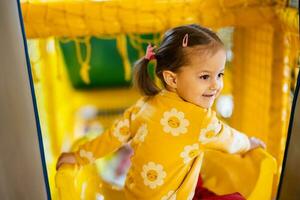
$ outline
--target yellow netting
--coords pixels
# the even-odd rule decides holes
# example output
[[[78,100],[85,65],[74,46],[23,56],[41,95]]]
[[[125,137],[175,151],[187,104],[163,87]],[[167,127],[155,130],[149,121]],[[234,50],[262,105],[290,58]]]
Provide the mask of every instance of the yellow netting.
[[[131,78],[131,66],[130,62],[128,58],[127,47],[127,42],[126,35],[120,35],[116,38],[117,44],[117,48],[120,54],[123,61],[124,71],[125,80],[130,80]]]
[[[87,58],[83,59],[81,53],[80,43],[77,38],[76,40],[75,38],[75,44],[76,54],[78,61],[81,66],[80,72],[80,76],[81,76],[83,81],[88,84],[90,83],[89,72],[90,68],[89,61],[90,63],[91,54],[91,50],[90,37],[89,36],[85,37],[84,38],[83,44],[84,44],[86,48],[86,57]]]
[[[297,10],[292,8],[282,8],[278,7],[280,8],[276,9],[276,13],[278,17],[279,21],[278,23],[282,28],[285,31],[292,32],[296,34],[297,33],[299,33],[299,14]]]
[[[289,17],[280,19],[283,21],[277,24],[261,25],[259,27],[237,28],[234,34],[234,51],[235,53],[233,63],[234,76],[236,80],[233,87],[234,89],[233,96],[234,94],[235,110],[232,120],[233,126],[245,132],[262,138],[267,144],[269,152],[277,159],[280,173],[286,139],[292,97],[291,92],[291,88],[295,88],[291,85],[292,71],[298,71],[299,64],[297,63],[299,58],[299,35],[295,24],[298,17],[295,13],[295,10],[288,9],[284,12],[292,12],[284,15]]]
[[[216,27],[215,28],[227,26],[248,26],[263,22],[270,22],[276,19],[275,13],[272,5],[274,4],[273,0],[195,0],[167,0],[163,1],[157,0],[129,0],[123,1],[119,0],[101,1],[90,1],[86,0],[74,1],[57,1],[45,2],[24,0],[21,5],[26,29],[26,34],[28,38],[38,38],[52,36],[66,36],[71,37],[89,35],[107,35],[125,33],[151,33],[162,32],[168,28],[182,24],[193,23],[200,23],[206,26]]]

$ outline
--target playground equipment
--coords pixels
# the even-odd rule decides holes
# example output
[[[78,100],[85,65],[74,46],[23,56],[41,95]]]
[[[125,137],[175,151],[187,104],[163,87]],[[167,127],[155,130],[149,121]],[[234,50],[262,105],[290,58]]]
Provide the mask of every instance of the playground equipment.
[[[208,151],[205,156],[201,172],[204,182],[204,186],[209,189],[220,195],[239,192],[249,200],[271,199],[272,193],[272,187],[275,175],[277,171],[276,161],[272,156],[262,149],[256,149],[242,156],[226,154],[218,151]],[[56,175],[56,186],[58,190],[58,199],[66,200],[95,199],[120,200],[125,200],[125,197],[121,187],[115,186],[102,180],[99,176],[95,165],[93,164],[81,167],[68,165],[63,165],[58,171]]]
[[[120,81],[125,85],[129,83],[132,74],[130,53],[127,47],[128,43],[136,50],[138,55],[143,55],[143,46],[148,42],[157,43],[157,38],[143,38],[142,34],[155,34],[159,35],[167,29],[181,24],[198,23],[216,30],[230,27],[232,34],[229,44],[228,50],[233,55],[233,59],[229,63],[229,78],[225,84],[226,94],[232,94],[234,101],[234,111],[232,117],[225,120],[235,128],[248,134],[263,139],[267,145],[267,150],[277,161],[276,174],[280,174],[290,109],[290,101],[294,86],[294,78],[299,72],[299,25],[297,9],[284,0],[213,0],[207,1],[197,0],[179,1],[175,0],[163,1],[143,0],[145,1],[129,0],[125,3],[116,0],[104,1],[55,1],[23,0],[21,3],[26,34],[33,49],[36,49],[37,55],[31,56],[32,74],[35,82],[41,120],[44,124],[42,132],[47,144],[46,155],[51,191],[54,200],[57,195],[54,177],[56,172],[54,168],[56,160],[62,150],[68,150],[72,143],[78,139],[74,134],[74,115],[79,108],[87,104],[95,105],[100,110],[124,109],[133,103],[139,96],[137,92],[127,88],[99,91],[90,89],[95,87],[92,61],[96,51],[93,43],[97,38],[102,40],[109,39],[115,42],[114,47],[122,61]],[[248,173],[254,173],[258,179],[252,180],[252,186],[237,184],[242,187],[234,190],[240,191],[251,199],[250,193],[255,195],[259,184],[272,182],[270,174],[274,174],[272,161],[265,152],[255,153],[246,156],[249,160],[241,159],[241,162],[260,163],[261,168],[251,169]],[[70,83],[70,79],[64,66],[69,63],[66,57],[65,46],[75,43],[75,53],[73,57],[76,62],[78,79],[84,90],[76,90]],[[95,170],[91,167],[84,169],[76,169],[62,168],[57,177],[58,189],[62,176],[61,171],[74,179],[67,180],[76,180],[75,172],[81,170],[80,180],[93,175]],[[210,187],[217,189],[212,179],[207,178],[205,183]],[[118,115],[109,115],[109,120],[105,119],[104,128]],[[278,181],[275,176],[271,197],[275,193]],[[263,158],[255,162],[254,155]],[[94,179],[95,184],[101,183],[101,179]],[[265,172],[265,164],[272,167]],[[208,169],[203,166],[203,174]],[[233,182],[240,183],[235,178]],[[76,191],[81,191],[79,185]],[[220,172],[226,169],[220,168]]]

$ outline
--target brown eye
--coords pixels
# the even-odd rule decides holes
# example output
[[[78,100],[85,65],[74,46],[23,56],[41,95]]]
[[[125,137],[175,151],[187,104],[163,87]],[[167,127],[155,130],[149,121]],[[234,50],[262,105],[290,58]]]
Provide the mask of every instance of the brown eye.
[[[203,75],[199,77],[200,79],[207,80],[209,77],[209,75]]]
[[[224,73],[219,73],[218,76],[218,78],[220,78],[224,76]]]

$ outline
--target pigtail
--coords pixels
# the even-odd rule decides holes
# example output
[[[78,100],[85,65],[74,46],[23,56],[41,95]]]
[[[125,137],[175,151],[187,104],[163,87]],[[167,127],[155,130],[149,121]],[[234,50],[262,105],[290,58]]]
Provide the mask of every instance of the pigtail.
[[[142,93],[148,96],[153,96],[159,93],[160,91],[160,90],[156,85],[150,76],[149,72],[148,71],[148,65],[150,61],[150,60],[143,57],[135,63],[134,70],[135,70],[134,83],[139,89]]]

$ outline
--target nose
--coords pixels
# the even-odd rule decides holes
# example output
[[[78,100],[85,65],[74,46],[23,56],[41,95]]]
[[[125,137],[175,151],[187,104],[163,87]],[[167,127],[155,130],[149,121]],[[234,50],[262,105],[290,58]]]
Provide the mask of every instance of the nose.
[[[212,90],[217,90],[219,86],[218,80],[214,79],[211,81],[211,83],[209,89]]]

